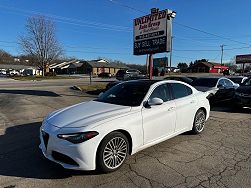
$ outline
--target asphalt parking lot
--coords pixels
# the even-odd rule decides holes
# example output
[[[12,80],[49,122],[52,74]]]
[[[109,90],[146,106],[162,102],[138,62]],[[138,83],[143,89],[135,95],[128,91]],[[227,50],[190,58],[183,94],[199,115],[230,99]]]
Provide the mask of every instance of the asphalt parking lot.
[[[109,174],[99,174],[96,172],[86,172],[65,170],[60,166],[45,159],[38,148],[39,142],[38,134],[42,119],[48,112],[73,104],[83,101],[90,100],[93,96],[86,95],[79,92],[70,90],[67,84],[54,87],[50,85],[38,84],[31,88],[29,84],[19,88],[5,84],[3,80],[0,84],[0,187],[6,188],[23,187],[133,187],[172,187],[176,188],[195,187],[214,187],[247,188],[251,187],[251,114],[249,110],[239,111],[228,106],[225,107],[219,106],[212,109],[209,120],[203,133],[198,135],[183,134],[162,143],[149,148],[129,157],[124,166],[116,172]]]

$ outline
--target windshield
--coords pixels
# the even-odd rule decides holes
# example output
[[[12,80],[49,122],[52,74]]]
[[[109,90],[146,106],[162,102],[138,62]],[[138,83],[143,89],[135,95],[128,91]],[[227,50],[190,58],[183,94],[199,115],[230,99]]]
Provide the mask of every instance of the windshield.
[[[193,87],[194,86],[209,87],[215,87],[217,83],[218,79],[219,78],[199,78],[195,80],[192,82]]]
[[[103,94],[97,99],[95,101],[101,102],[114,104],[126,106],[140,106],[140,105],[149,89],[152,83],[153,82],[125,82],[127,83],[122,83],[115,86]]]

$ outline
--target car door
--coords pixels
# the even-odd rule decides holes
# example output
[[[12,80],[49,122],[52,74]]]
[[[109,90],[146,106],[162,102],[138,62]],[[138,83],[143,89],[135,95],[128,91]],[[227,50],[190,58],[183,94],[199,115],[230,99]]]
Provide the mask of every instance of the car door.
[[[176,107],[176,121],[175,132],[179,132],[180,131],[189,129],[192,127],[195,114],[197,110],[196,108],[197,104],[197,99],[193,96],[193,92],[191,88],[183,84],[179,83],[171,83],[172,92],[172,96],[173,95]]]
[[[221,78],[223,79],[219,79],[219,80],[216,87],[218,88],[218,89],[213,98],[214,101],[216,102],[225,100],[227,95],[227,91],[225,81],[225,79]]]
[[[160,98],[164,101],[163,104],[159,105],[144,107],[142,109],[143,129],[144,129],[144,144],[150,143],[173,133],[174,133],[176,117],[175,106],[175,104],[173,100],[171,100],[170,90],[168,84],[161,84],[154,89],[149,98],[149,99],[156,98]]]
[[[225,88],[226,92],[224,93],[226,93],[225,98],[228,99],[232,99],[234,97],[235,91],[234,83],[230,80],[228,79],[224,79],[225,84]]]

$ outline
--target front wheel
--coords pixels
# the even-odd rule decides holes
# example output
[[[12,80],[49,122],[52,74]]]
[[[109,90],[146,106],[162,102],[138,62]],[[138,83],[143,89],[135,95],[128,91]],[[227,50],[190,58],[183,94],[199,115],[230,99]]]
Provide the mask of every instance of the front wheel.
[[[204,129],[206,120],[206,116],[205,112],[201,109],[199,109],[196,113],[194,119],[192,131],[194,134],[198,134],[202,132]]]
[[[108,173],[108,172],[112,172],[116,170],[120,167],[121,167],[127,157],[129,149],[129,146],[127,137],[123,134],[119,132],[112,132],[105,137],[101,143],[98,150],[97,157],[97,166],[100,171]]]

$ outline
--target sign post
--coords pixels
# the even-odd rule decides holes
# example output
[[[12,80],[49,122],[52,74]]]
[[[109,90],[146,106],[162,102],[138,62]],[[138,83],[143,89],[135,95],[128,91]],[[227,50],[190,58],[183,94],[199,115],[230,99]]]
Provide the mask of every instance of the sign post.
[[[149,57],[149,79],[152,80],[152,76],[153,66],[153,61],[152,54],[150,54]]]
[[[159,11],[159,9],[157,9],[153,8],[152,10],[151,8],[151,14],[141,17],[134,19],[134,41],[133,54],[136,55],[144,55],[149,54],[149,78],[152,79],[152,55],[156,53],[169,52],[171,51],[171,35],[172,23],[172,19],[176,14],[176,12],[167,9]]]

